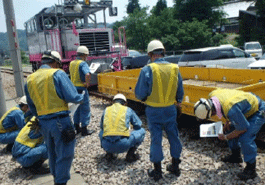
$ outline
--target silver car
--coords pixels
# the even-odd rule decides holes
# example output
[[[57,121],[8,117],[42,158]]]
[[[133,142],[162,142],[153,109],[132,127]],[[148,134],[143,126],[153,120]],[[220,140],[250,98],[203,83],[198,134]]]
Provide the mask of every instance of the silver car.
[[[247,53],[240,49],[232,46],[226,45],[222,45],[224,46],[215,47],[211,47],[196,49],[188,50],[183,52],[183,54],[178,63],[179,66],[203,67],[222,68],[242,68],[247,69],[248,65],[256,61],[256,59],[251,56]]]

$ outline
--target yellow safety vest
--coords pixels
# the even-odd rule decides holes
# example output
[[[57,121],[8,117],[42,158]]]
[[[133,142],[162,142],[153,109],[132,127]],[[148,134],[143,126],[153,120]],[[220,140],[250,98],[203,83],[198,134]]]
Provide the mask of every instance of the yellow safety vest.
[[[38,144],[39,144],[43,142],[43,137],[35,138],[37,139],[31,139],[29,136],[29,132],[30,134],[31,129],[29,125],[32,124],[32,121],[35,121],[36,117],[32,117],[32,119],[28,122],[27,123],[21,130],[16,138],[16,142],[20,143],[31,148],[33,148]]]
[[[235,104],[244,100],[246,100],[250,103],[251,107],[251,109],[247,112],[245,113],[245,117],[247,118],[249,117],[259,110],[259,103],[257,97],[251,93],[233,89],[217,89],[213,91],[212,91],[209,95],[210,98],[214,96],[218,98],[222,107],[225,116],[226,118],[229,111],[233,106]]]
[[[82,60],[75,60],[70,62],[70,66],[69,68],[71,81],[73,82],[74,86],[81,87],[85,87],[84,83],[82,82],[80,78],[79,68],[80,64],[84,61]]]
[[[130,136],[130,133],[129,128],[126,127],[126,123],[125,121],[126,117],[127,107],[120,104],[120,103],[116,103],[111,106],[107,107],[105,113],[103,124],[103,137],[108,136]]]
[[[54,82],[53,74],[60,69],[42,68],[44,69],[39,69],[34,73],[29,76],[28,75],[27,81],[28,89],[30,96],[34,103],[36,107],[37,112],[39,116],[44,115],[46,115],[62,111],[66,111],[69,110],[66,102],[58,97],[55,87]]]
[[[1,118],[0,121],[0,133],[5,133],[13,131],[18,129],[17,125],[14,126],[10,128],[6,129],[4,128],[2,123],[5,118],[6,118],[8,114],[15,110],[20,110],[20,108],[16,107],[14,107],[12,108],[5,113]]]
[[[176,99],[176,95],[178,83],[178,78],[179,68],[177,64],[165,63],[158,64],[156,63],[152,63],[148,65],[151,67],[153,77],[152,92],[150,96],[149,95],[146,101],[146,104],[153,107],[165,107],[173,105]]]

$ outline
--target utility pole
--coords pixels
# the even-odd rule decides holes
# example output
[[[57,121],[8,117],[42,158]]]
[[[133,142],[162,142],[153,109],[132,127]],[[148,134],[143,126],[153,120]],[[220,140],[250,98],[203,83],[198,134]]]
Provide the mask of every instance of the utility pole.
[[[14,10],[13,5],[13,0],[3,0],[4,12],[5,12],[6,20],[7,34],[8,32],[9,42],[10,54],[12,62],[13,69],[14,75],[15,85],[16,89],[17,97],[22,97],[24,94],[24,82],[22,68],[21,60],[21,56],[19,44],[18,39],[16,27]]]
[[[3,89],[2,82],[1,69],[0,72],[0,119],[6,111],[6,102],[5,104],[6,100],[5,102],[5,97]]]

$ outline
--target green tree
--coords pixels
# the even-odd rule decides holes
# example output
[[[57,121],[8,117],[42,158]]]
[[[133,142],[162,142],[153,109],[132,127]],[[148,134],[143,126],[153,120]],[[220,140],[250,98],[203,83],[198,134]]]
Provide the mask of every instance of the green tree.
[[[136,10],[140,10],[141,9],[139,4],[139,0],[129,0],[129,3],[127,7],[127,14],[131,14],[132,13]]]
[[[176,36],[179,40],[179,44],[180,48],[178,49],[184,49],[200,48],[209,46],[213,44],[212,41],[212,30],[208,27],[207,23],[208,25],[207,21],[200,21],[194,18],[192,22],[187,21],[181,24],[177,34]]]
[[[259,16],[264,18],[265,16],[265,0],[258,0],[257,2],[256,0],[255,6],[257,10],[257,13]]]
[[[192,21],[194,17],[195,18],[200,21],[207,20],[208,20],[208,24],[211,28],[213,27],[215,23],[219,23],[221,19],[224,14],[222,10],[218,8],[223,5],[223,0],[175,0],[175,4],[174,6],[176,10],[176,18],[179,19],[184,22],[187,21]]]
[[[178,42],[179,42],[176,36],[177,32],[178,32],[180,23],[179,20],[175,19],[174,16],[174,9],[172,8],[167,8],[162,11],[160,16],[156,16],[152,9],[152,15],[148,17],[147,24],[147,25],[149,29],[149,36],[150,40],[149,41],[153,39],[158,39],[162,41],[167,51],[177,50]]]
[[[29,62],[29,58],[23,50],[21,50],[21,62],[24,64],[28,64]]]
[[[155,7],[154,8],[153,13],[157,16],[161,15],[161,12],[165,9],[167,8],[167,4],[166,0],[158,0],[158,1]]]
[[[126,30],[127,42],[128,48],[131,48],[141,50],[145,50],[147,45],[147,43],[149,40],[148,30],[147,23],[146,25],[148,15],[147,14],[147,8],[143,8],[140,10],[135,10],[134,12],[124,19],[125,26]]]

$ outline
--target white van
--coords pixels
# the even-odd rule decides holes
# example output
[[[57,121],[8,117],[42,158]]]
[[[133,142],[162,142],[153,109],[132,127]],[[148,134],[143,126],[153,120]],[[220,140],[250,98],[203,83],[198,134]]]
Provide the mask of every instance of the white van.
[[[196,49],[188,50],[184,51],[178,63],[179,66],[203,67],[222,68],[242,68],[247,69],[248,65],[256,61],[256,59],[251,56],[247,53],[240,49],[229,45],[228,46],[222,45],[224,46],[215,47],[211,47]]]
[[[247,42],[244,44],[244,48],[245,52],[249,53],[251,55],[257,59],[260,59],[262,56],[262,52],[263,54],[262,48],[259,42]]]

